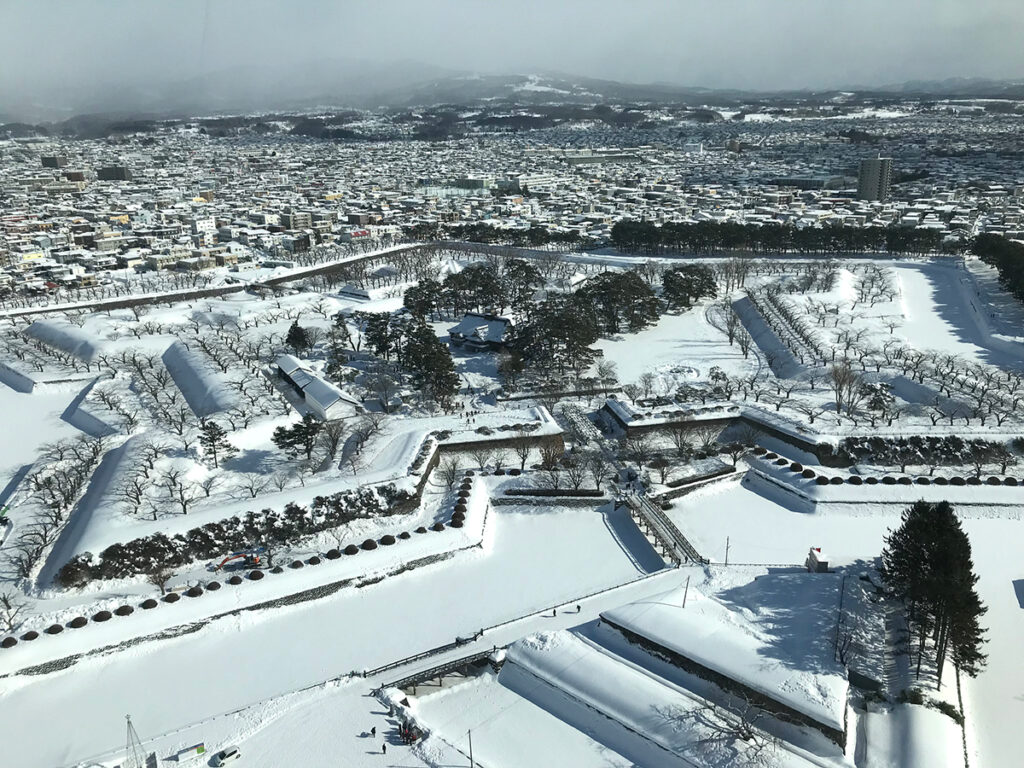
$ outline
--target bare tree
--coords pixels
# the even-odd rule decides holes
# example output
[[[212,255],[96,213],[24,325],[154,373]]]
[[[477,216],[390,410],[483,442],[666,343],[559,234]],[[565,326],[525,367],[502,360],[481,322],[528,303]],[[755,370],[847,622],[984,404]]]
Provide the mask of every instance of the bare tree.
[[[596,490],[600,490],[601,484],[604,478],[604,474],[607,468],[607,464],[603,455],[599,452],[595,451],[587,454],[583,461],[587,469],[587,471],[593,482]]]
[[[328,453],[332,460],[335,458],[341,443],[348,430],[346,423],[342,420],[334,419],[325,422],[319,434],[319,439]]]
[[[693,432],[692,425],[684,423],[676,423],[669,426],[668,432],[671,440],[679,456],[685,458],[691,453],[692,449],[691,439],[693,438]]]
[[[624,442],[623,449],[627,456],[639,466],[642,467],[646,464],[651,455],[652,447],[649,436],[645,433],[636,433],[627,437]]]
[[[582,457],[572,457],[564,464],[564,469],[565,475],[573,489],[578,491],[583,484],[588,474],[588,470],[585,462]]]
[[[472,448],[469,453],[476,464],[479,470],[483,471],[492,458],[493,452],[490,448],[482,445],[477,445]]]
[[[717,442],[722,429],[720,425],[716,425],[705,422],[694,422],[692,429],[692,434],[698,446],[703,452],[708,453],[712,451]]]
[[[249,472],[242,475],[242,480],[241,487],[247,491],[250,498],[255,498],[269,486],[270,482],[268,476],[258,473]]]
[[[166,594],[166,586],[175,573],[170,567],[157,567],[157,568],[146,575],[146,581],[150,584],[159,589],[161,595]]]
[[[562,449],[556,445],[546,444],[541,446],[540,450],[541,456],[541,465],[542,469],[549,470],[559,466],[563,453]]]
[[[833,365],[829,368],[828,381],[833,391],[836,413],[840,414],[844,412],[851,415],[860,403],[863,380],[851,367],[847,361],[843,360],[839,363]]]
[[[513,438],[512,445],[512,450],[519,460],[520,464],[520,470],[525,469],[525,465],[529,458],[533,449],[533,441],[529,434],[524,432],[520,432]]]
[[[453,456],[446,456],[439,464],[436,471],[447,489],[451,490],[459,476],[459,465],[457,459]]]
[[[9,590],[0,592],[0,627],[5,632],[13,632],[21,625],[21,618],[28,608],[28,602],[15,593]]]
[[[630,383],[622,386],[622,392],[630,399],[631,403],[635,405],[637,399],[642,395],[643,391],[642,386],[636,383]]]

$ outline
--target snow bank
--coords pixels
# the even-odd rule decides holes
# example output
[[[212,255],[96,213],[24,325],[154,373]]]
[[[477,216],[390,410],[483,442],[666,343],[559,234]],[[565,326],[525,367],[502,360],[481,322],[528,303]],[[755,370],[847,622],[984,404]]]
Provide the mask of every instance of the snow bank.
[[[186,348],[180,341],[176,341],[167,348],[162,357],[165,366],[196,416],[203,417],[228,410],[233,403],[225,379],[202,359],[201,355]]]
[[[602,618],[657,645],[746,686],[836,731],[845,732],[846,693],[848,685],[843,667],[833,659],[833,643],[839,600],[840,578],[826,575],[778,574],[758,577],[748,584],[711,595],[691,587],[684,609],[681,588],[603,613]]]
[[[23,333],[28,337],[48,346],[71,355],[87,363],[92,363],[104,350],[105,344],[82,330],[70,324],[52,320],[36,320]]]

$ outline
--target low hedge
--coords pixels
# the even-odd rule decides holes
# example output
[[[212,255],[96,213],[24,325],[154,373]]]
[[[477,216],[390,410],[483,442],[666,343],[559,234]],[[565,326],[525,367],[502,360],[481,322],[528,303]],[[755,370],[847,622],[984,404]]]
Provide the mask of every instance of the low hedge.
[[[248,574],[248,578],[253,581],[257,581],[262,579],[265,575],[262,570],[253,570]]]
[[[8,636],[3,639],[0,643],[0,648],[4,648],[4,649],[12,647],[16,645],[18,641],[14,636]]]
[[[789,460],[781,457],[774,461],[774,464],[778,466],[787,466],[790,464]]]
[[[816,472],[811,469],[804,469],[802,473],[801,473],[804,478],[808,479],[812,479],[816,476]]]
[[[341,558],[341,553],[338,549],[334,548],[329,550],[325,555],[326,559],[333,560]]]
[[[445,526],[442,522],[438,522],[431,526],[431,530],[438,532],[445,530]]]
[[[424,527],[422,526],[415,528],[415,533],[420,534],[425,534],[428,530]]]
[[[889,485],[895,485],[897,482],[896,478],[891,476],[885,476],[881,479],[882,484]]]
[[[454,519],[448,524],[453,528],[460,528],[464,526],[464,521],[456,519]]]
[[[227,583],[233,586],[241,585],[242,579],[239,575],[234,575],[229,579],[228,579]]]
[[[1017,486],[1018,482],[1016,478],[1012,477],[1006,477],[1003,481],[1004,484],[1008,486]]]
[[[968,477],[966,483],[973,486],[983,484],[980,478],[976,476]]]
[[[88,620],[84,617],[79,616],[71,620],[67,625],[68,628],[76,629],[81,628],[87,626]]]
[[[799,473],[803,471],[804,469],[803,465],[797,462],[793,462],[789,467],[790,471]]]
[[[511,476],[519,476],[522,474],[522,470],[518,468],[513,468],[508,470],[508,475]]]
[[[393,535],[387,534],[380,539],[380,544],[386,546],[394,545],[396,543],[396,539]]]
[[[194,586],[184,592],[187,597],[194,598],[200,597],[203,593],[203,589],[198,586]]]
[[[353,544],[348,544],[343,551],[345,555],[349,555],[349,556],[358,554],[360,550],[357,546]]]
[[[847,478],[847,482],[852,485],[858,485],[858,486],[863,484],[863,480],[860,476],[852,475]]]
[[[933,484],[941,486],[945,486],[949,484],[949,480],[943,476],[933,478]]]
[[[829,478],[824,476],[818,476],[815,480],[815,484],[820,485],[829,485]]]
[[[828,481],[832,485],[842,485],[844,481],[842,477],[836,476],[838,477],[833,477]]]
[[[282,566],[279,565],[274,567],[269,571],[272,574],[280,574],[284,572],[284,570]]]
[[[39,635],[38,631],[30,630],[30,631],[21,636],[21,640],[29,642],[38,639]]]
[[[603,496],[603,491],[595,489],[559,489],[537,488],[513,488],[504,490],[504,495],[509,496],[569,497],[594,498]]]
[[[468,509],[466,504],[459,503],[454,506],[454,511],[457,513],[467,513]]]
[[[163,601],[167,603],[174,603],[180,600],[180,594],[172,592],[168,594],[163,597]],[[234,579],[239,577],[231,577]],[[240,578],[238,583],[240,583]],[[231,583],[231,580],[228,581]]]
[[[361,549],[368,551],[376,549],[378,545],[376,541],[372,539],[367,539],[360,545]]]
[[[399,534],[398,538],[403,539],[407,539],[411,538],[410,532],[404,531]]]
[[[55,635],[61,633],[64,629],[63,625],[58,624],[54,624],[50,626],[44,631],[48,634]]]
[[[865,478],[865,483],[869,485],[877,485],[879,482],[878,478],[873,476]]]
[[[140,605],[140,607],[145,610],[149,610],[157,607],[158,603],[155,599],[150,598],[143,601]]]
[[[931,480],[927,477],[921,476],[916,478],[915,482],[919,485],[931,485]]]
[[[321,560],[318,556],[314,555],[307,559],[306,562],[307,565],[314,566],[321,564]]]
[[[913,482],[910,477],[902,476],[897,479],[897,483],[903,485],[911,485]]]
[[[304,567],[304,563],[300,560],[293,560],[289,565],[290,568],[295,569],[300,569]]]
[[[126,616],[130,615],[134,612],[134,608],[129,605],[123,605],[114,610],[114,614],[118,616]]]
[[[950,485],[957,486],[963,486],[967,484],[964,478],[957,476],[953,476],[955,477],[950,478]]]
[[[107,610],[102,610],[93,615],[92,620],[95,622],[104,622],[110,620],[112,616],[111,612]]]
[[[221,584],[216,581],[211,581],[205,587],[207,591],[216,591],[221,588]]]
[[[761,446],[755,446],[752,450],[753,454],[757,456],[761,456],[767,453],[767,450]]]
[[[778,454],[777,454],[773,452],[766,452],[762,457],[768,460],[772,460],[778,458]]]

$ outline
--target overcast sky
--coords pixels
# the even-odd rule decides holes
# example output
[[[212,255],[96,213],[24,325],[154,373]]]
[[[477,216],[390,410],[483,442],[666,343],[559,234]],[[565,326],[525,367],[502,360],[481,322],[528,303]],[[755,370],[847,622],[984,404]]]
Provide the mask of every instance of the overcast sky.
[[[551,71],[630,81],[757,89],[812,88],[955,77],[1024,78],[1024,0],[547,0],[2,0],[0,20],[0,94],[19,97],[55,87],[134,84],[183,79],[236,66],[290,68],[316,60],[351,58],[375,61],[412,60],[452,69],[504,73]]]

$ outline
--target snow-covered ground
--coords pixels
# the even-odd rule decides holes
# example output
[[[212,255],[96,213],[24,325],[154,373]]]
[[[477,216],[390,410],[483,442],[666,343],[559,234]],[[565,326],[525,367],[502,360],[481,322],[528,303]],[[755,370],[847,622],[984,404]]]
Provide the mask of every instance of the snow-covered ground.
[[[170,639],[147,642],[110,655],[85,658],[65,670],[48,675],[9,677],[0,700],[0,741],[5,744],[5,761],[26,768],[50,768],[72,763],[113,748],[120,743],[124,712],[131,712],[138,726],[156,734],[355,670],[371,668],[452,641],[456,635],[473,635],[478,629],[550,608],[603,588],[617,585],[662,567],[661,561],[638,532],[615,535],[610,528],[618,524],[592,509],[497,507],[493,512],[492,546],[361,589],[347,589],[322,600],[224,617],[191,633]],[[56,739],[44,741],[21,738],[56,701],[76,722]]]
[[[604,353],[604,358],[615,362],[621,383],[633,383],[644,373],[651,371],[677,385],[696,378],[706,378],[711,367],[718,366],[731,375],[745,375],[758,369],[758,361],[754,353],[745,359],[737,346],[730,346],[724,334],[707,321],[702,305],[683,313],[666,313],[652,326],[634,334],[625,334],[614,339],[601,339],[594,345]]]
[[[894,504],[887,508],[852,504],[821,506],[812,514],[791,511],[782,500],[753,493],[742,485],[729,487],[722,491],[699,491],[676,502],[669,514],[702,554],[723,561],[728,537],[729,563],[800,564],[809,546],[820,546],[830,554],[833,564],[870,563],[880,554],[887,531],[898,526],[904,505]],[[969,748],[979,766],[1012,765],[1011,756],[1018,752],[1018,724],[1024,721],[1024,680],[1021,675],[1021,639],[1024,635],[1024,521],[1004,518],[1001,510],[967,507],[958,510],[972,544],[980,595],[988,610],[982,623],[989,628],[985,650],[989,657],[987,666],[977,679],[963,678]],[[897,726],[891,724],[893,739],[908,738]],[[899,764],[880,762],[876,765]]]

